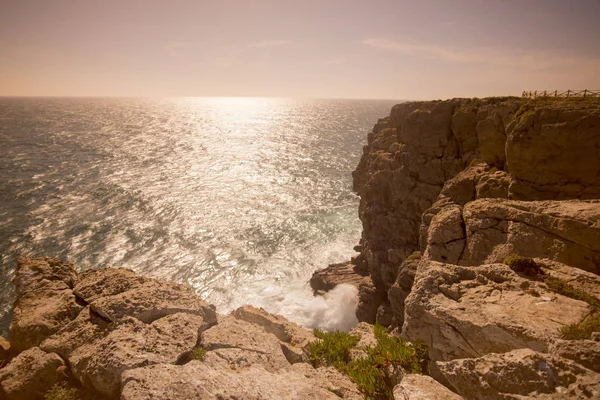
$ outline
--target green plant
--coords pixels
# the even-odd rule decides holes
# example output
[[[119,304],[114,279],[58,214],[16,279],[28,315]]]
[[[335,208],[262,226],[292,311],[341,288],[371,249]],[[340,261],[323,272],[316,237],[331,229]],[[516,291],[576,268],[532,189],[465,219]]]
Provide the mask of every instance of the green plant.
[[[190,351],[190,360],[193,360],[204,361],[207,351],[206,349],[198,347],[196,347]]]
[[[407,344],[402,338],[389,335],[385,327],[375,324],[374,331],[377,343],[374,347],[362,349],[366,352],[366,357],[350,360],[350,351],[357,346],[359,338],[340,331],[329,333],[316,330],[315,335],[322,340],[311,343],[308,348],[309,357],[314,366],[327,365],[332,365],[352,379],[367,398],[376,399],[393,399],[393,387],[390,372],[397,368],[401,368],[411,373],[426,373],[428,360],[426,347],[422,345]]]
[[[584,301],[588,303],[591,307],[593,311],[600,311],[600,300],[594,297],[579,289],[574,288],[573,286],[562,280],[554,277],[546,277],[544,281],[550,290],[558,294],[578,300]]]
[[[308,348],[309,358],[311,362],[314,366],[327,365],[332,365],[339,369],[343,369],[343,365],[349,362],[350,358],[350,350],[354,348],[360,339],[360,338],[341,331],[326,332],[316,329],[314,331],[315,336],[320,339],[309,344]]]
[[[590,339],[593,332],[600,332],[600,313],[596,312],[587,317],[585,320],[578,324],[570,325],[564,327],[560,329],[561,339],[574,340]]]
[[[510,267],[513,271],[522,273],[527,276],[533,278],[539,278],[545,274],[540,265],[536,263],[532,258],[522,257],[514,254],[507,257],[503,262]]]
[[[45,394],[44,399],[47,400],[79,400],[82,398],[78,389],[73,387],[68,387],[67,383],[57,383]]]

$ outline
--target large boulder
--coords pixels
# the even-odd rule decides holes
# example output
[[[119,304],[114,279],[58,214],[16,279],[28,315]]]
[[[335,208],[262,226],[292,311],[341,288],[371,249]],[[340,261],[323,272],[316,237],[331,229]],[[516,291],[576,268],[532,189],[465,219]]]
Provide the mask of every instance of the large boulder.
[[[188,399],[206,400],[211,399],[250,399],[277,400],[284,399],[295,400],[324,399],[339,400],[340,397],[331,391],[321,387],[314,381],[301,374],[286,370],[277,372],[271,371],[258,363],[234,370],[229,368],[228,363],[223,361],[217,353],[210,351],[204,361],[192,361],[182,366],[164,364],[129,370],[122,375],[122,400],[143,400],[151,398],[155,400]]]
[[[227,316],[220,319],[218,324],[202,333],[200,343],[201,347],[212,352],[228,362],[232,368],[246,368],[255,364],[261,364],[267,371],[275,372],[291,366],[284,354],[280,341],[275,335],[268,333],[260,327],[231,316]]]
[[[59,368],[65,365],[62,359],[56,353],[46,353],[37,347],[33,347],[19,354],[6,366],[0,370],[0,399],[3,395],[8,400],[40,400],[44,398],[44,394],[61,378],[62,374]]]
[[[470,357],[477,357],[490,353],[501,353],[520,348],[530,348],[544,353],[550,344],[559,337],[559,328],[581,322],[591,311],[587,303],[550,292],[544,283],[523,278],[503,264],[493,264],[474,267],[459,266],[424,260],[420,263],[412,290],[407,299],[403,336],[410,341],[422,342],[429,346],[429,357],[434,361]]]
[[[595,399],[600,398],[600,374],[587,369],[576,363],[562,358],[536,352],[529,349],[522,349],[502,354],[490,354],[479,358],[463,359],[437,363],[442,374],[451,384],[460,395],[467,399],[480,400],[478,399],[498,400],[524,398],[533,399]]]
[[[197,345],[200,332],[208,326],[203,318],[194,314],[178,313],[169,315],[155,321],[151,324],[146,324],[132,317],[122,318],[118,323],[108,323],[88,307],[79,317],[41,345],[46,350],[56,352],[69,361],[72,373],[83,385],[107,396],[117,396],[119,392],[121,375],[126,370],[143,366],[162,363],[175,363],[184,352],[188,351]]]
[[[310,280],[310,284],[315,294],[321,295],[333,289],[339,284],[350,284],[358,288],[361,283],[368,279],[368,271],[364,271],[357,265],[350,261],[342,263],[334,264],[329,265],[327,268],[320,270],[314,272]]]
[[[171,314],[184,313],[197,315],[207,321],[216,321],[215,307],[202,300],[190,286],[154,279],[141,277],[128,270],[107,268],[102,270],[88,271],[81,274],[80,279],[74,289],[75,293],[87,302],[93,310],[103,317],[111,321],[117,321],[125,317],[133,317],[145,323],[149,323]]]
[[[55,333],[64,325],[74,319],[83,308],[71,289],[77,280],[77,275],[72,265],[50,258],[40,258],[20,257],[13,281],[16,289],[16,299],[14,309],[14,315],[10,331],[12,352],[19,352],[38,345],[45,339]]]

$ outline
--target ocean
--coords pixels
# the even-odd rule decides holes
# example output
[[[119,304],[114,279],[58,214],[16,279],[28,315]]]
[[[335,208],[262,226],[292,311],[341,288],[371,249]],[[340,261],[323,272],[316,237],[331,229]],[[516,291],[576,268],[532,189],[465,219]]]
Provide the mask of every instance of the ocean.
[[[352,249],[360,238],[361,228],[357,210],[359,198],[352,192],[351,172],[357,165],[368,133],[378,118],[388,114],[395,101],[351,100],[305,100],[262,98],[186,98],[158,99],[74,98],[0,98],[0,334],[7,331],[14,294],[11,282],[18,255],[51,256],[72,262],[80,270],[103,267],[125,267],[149,276],[187,283],[222,313],[246,304],[263,307],[310,328],[343,329],[354,323],[355,289],[343,286],[326,298],[314,298],[307,282],[313,272],[335,262],[347,261],[354,253]]]

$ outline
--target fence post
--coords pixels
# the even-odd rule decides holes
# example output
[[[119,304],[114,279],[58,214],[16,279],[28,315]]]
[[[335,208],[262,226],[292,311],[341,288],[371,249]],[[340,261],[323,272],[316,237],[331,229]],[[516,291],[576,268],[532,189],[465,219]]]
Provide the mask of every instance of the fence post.
[[[534,91],[534,96],[532,97],[536,98],[537,96],[537,91]]]
[[[555,97],[557,97],[557,90],[555,90],[554,98]]]
[[[546,97],[547,96],[547,92],[545,89],[543,96]]]
[[[567,96],[565,97],[570,97],[570,90],[567,90]]]
[[[583,97],[585,98],[587,94],[587,89],[585,89],[584,92]]]

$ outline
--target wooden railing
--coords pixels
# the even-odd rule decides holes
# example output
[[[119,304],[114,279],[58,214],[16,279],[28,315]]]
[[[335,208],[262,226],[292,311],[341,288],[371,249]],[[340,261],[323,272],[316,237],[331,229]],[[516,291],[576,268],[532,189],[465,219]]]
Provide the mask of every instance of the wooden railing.
[[[600,97],[600,90],[569,90],[561,92],[556,90],[554,91],[523,91],[522,96],[526,98],[549,97]]]

